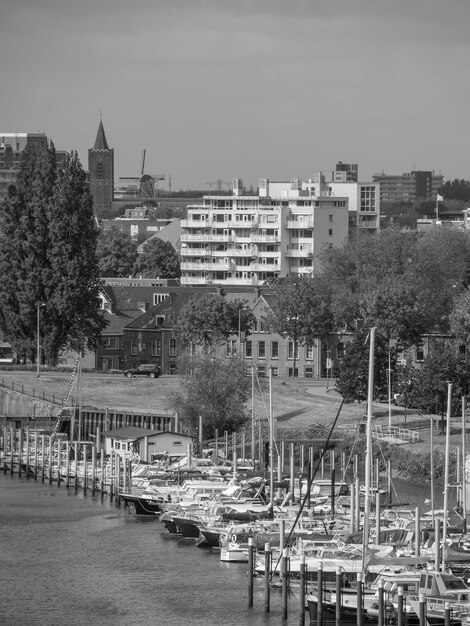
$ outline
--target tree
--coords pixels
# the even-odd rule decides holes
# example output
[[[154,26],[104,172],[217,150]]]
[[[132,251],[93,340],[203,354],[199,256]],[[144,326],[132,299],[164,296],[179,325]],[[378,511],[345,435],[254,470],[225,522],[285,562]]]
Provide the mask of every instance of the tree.
[[[452,181],[446,181],[443,186],[439,189],[439,193],[446,199],[452,199],[466,202],[470,201],[470,182],[466,180],[460,179],[455,179]]]
[[[177,318],[174,331],[183,347],[192,345],[202,346],[205,351],[226,341],[232,335],[239,332],[249,333],[255,322],[253,314],[247,310],[246,303],[237,299],[232,301],[227,300],[221,296],[214,294],[205,294],[188,301],[182,308]]]
[[[246,375],[242,360],[237,358],[225,358],[220,355],[212,356],[201,354],[191,359],[191,373],[186,376],[180,392],[176,392],[169,396],[169,403],[172,409],[177,411],[179,417],[190,429],[192,433],[196,434],[200,416],[202,420],[205,438],[214,437],[216,428],[220,434],[225,431],[234,432],[249,420],[246,404],[251,390],[251,381]]]
[[[178,255],[171,243],[162,240],[158,238],[152,238],[143,247],[143,252],[137,260],[134,269],[134,273],[150,278],[158,277],[165,278],[179,278],[181,273]]]
[[[59,171],[56,167],[54,146],[33,145],[25,148],[15,186],[10,188],[4,207],[4,221],[0,239],[0,327],[16,352],[34,360],[37,338],[36,324],[39,305],[42,309],[40,332],[44,355],[47,361],[55,363],[61,349],[68,347],[83,350],[85,346],[94,347],[98,336],[106,323],[99,310],[99,276],[96,254],[97,231],[92,210],[92,199],[89,193],[85,175],[76,153],[69,153]]]
[[[124,276],[132,274],[138,254],[136,244],[129,235],[114,227],[108,230],[100,231],[97,244],[97,256],[99,269],[101,277],[113,277]]]
[[[310,345],[317,339],[326,339],[333,328],[329,294],[321,281],[306,277],[295,277],[283,281],[268,299],[269,308],[265,317],[265,321],[271,331],[290,338],[294,345],[294,359],[293,368],[295,372],[297,347],[306,343]]]

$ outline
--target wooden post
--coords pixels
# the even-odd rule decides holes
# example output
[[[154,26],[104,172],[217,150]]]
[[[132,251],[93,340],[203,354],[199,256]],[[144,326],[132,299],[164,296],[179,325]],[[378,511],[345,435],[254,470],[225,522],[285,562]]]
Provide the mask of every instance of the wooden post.
[[[288,584],[289,580],[288,571],[288,556],[289,550],[287,547],[282,550],[281,566],[282,588],[282,611],[283,619],[287,619],[288,613]]]
[[[356,521],[355,506],[356,502],[355,493],[355,484],[353,481],[350,486],[350,532],[353,533],[356,531]]]
[[[305,445],[303,444],[301,444],[300,449],[300,473],[302,474],[304,473],[305,465]]]
[[[61,478],[60,474],[61,468],[61,459],[62,447],[60,437],[57,441],[58,454],[57,459],[57,484],[58,488],[60,487],[61,483]]]
[[[77,492],[78,488],[78,464],[79,466],[78,457],[78,442],[74,441],[73,443],[74,449],[75,468],[74,475],[74,484],[75,492]]]
[[[101,449],[100,462],[100,486],[101,496],[103,499],[104,493],[104,472],[105,474],[104,467],[104,449]]]
[[[283,439],[281,442],[281,472],[284,473],[285,469],[285,443]]]
[[[49,441],[49,445],[48,466],[48,479],[50,486],[52,483],[52,472],[53,452],[53,443],[52,436],[47,437]]]
[[[400,626],[404,626],[404,604],[403,599],[404,601],[403,592],[403,586],[399,585],[398,587],[397,610],[397,625]]]
[[[385,620],[385,615],[384,592],[384,580],[380,577],[378,585],[378,626],[384,626]]]
[[[265,572],[264,603],[265,613],[270,613],[270,590],[271,568],[271,550],[270,543],[265,543]]]
[[[420,508],[418,504],[415,509],[415,556],[420,558]]]
[[[26,476],[27,480],[29,478],[30,470],[30,439],[29,426],[27,426],[26,429],[25,437],[26,447]]]
[[[10,451],[11,459],[10,457],[11,462],[10,467],[10,474],[13,475],[14,471],[14,452],[15,446],[16,432],[12,426],[10,431],[11,435],[11,439],[10,440],[11,444]]]
[[[341,598],[342,578],[342,574],[341,567],[337,566],[336,571],[336,594],[335,617],[335,626],[341,626]]]
[[[376,494],[376,528],[376,544],[380,546],[380,540],[381,518],[380,514],[381,512],[381,508],[380,501],[381,495],[379,491],[377,491]]]
[[[254,541],[252,537],[248,538],[248,607],[253,607],[253,598],[254,576]]]
[[[111,451],[110,460],[110,475],[109,479],[110,483],[109,490],[110,488],[110,501],[112,504],[114,493],[114,484],[115,478],[114,474],[115,468],[115,454],[114,450]]]
[[[319,560],[317,575],[317,622],[318,626],[323,626],[323,562]]]
[[[116,454],[115,459],[115,464],[116,468],[115,472],[116,482],[116,506],[120,506],[120,483],[121,463],[121,459],[119,454]]]
[[[451,605],[449,601],[446,601],[445,604],[445,610],[444,614],[445,620],[445,626],[450,626],[451,624]]]
[[[3,431],[3,470],[5,475],[6,473],[6,457],[8,440],[7,433],[8,432],[6,426],[4,426]]]
[[[83,472],[84,476],[83,481],[83,485],[84,495],[88,494],[87,493],[87,447],[85,443],[82,444],[83,456]]]
[[[22,466],[23,438],[23,430],[20,428],[18,432],[18,441],[19,439],[18,446],[18,476],[21,477],[22,471]]]
[[[363,626],[363,590],[362,573],[357,573],[357,626]]]
[[[92,446],[92,494],[93,498],[95,496],[96,480],[96,446]]]
[[[44,483],[45,479],[45,435],[41,435],[41,482]]]
[[[66,471],[65,485],[68,490],[69,486],[69,482],[70,464],[70,443],[67,439],[65,447],[66,460],[65,458],[65,473]]]
[[[435,538],[434,542],[435,552],[435,571],[441,571],[440,562],[440,520],[437,518],[435,518]]]
[[[306,572],[305,555],[303,552],[300,557],[300,591],[299,589],[300,597],[299,622],[299,626],[304,626],[305,622],[305,606],[306,584]]]
[[[427,625],[426,614],[426,598],[424,593],[420,593],[419,596],[419,626],[425,626]]]
[[[241,435],[241,442],[242,452],[241,454],[243,459],[243,463],[245,464],[246,454],[246,437],[244,431]]]
[[[34,440],[34,480],[37,481],[38,463],[38,437],[37,433],[35,433]]]

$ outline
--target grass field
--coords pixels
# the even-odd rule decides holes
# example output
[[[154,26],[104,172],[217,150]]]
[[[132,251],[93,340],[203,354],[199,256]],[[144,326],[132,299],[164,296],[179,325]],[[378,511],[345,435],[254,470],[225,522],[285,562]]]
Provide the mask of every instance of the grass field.
[[[140,378],[128,379],[120,375],[93,373],[84,373],[81,377],[81,400],[82,406],[161,413],[169,410],[168,395],[182,388],[185,380],[178,376],[163,376],[157,379]],[[332,389],[331,380],[328,389],[325,381],[275,378],[272,385],[273,411],[279,425],[285,428],[303,429],[318,423],[331,424],[340,409],[341,397]],[[67,373],[42,372],[38,379],[33,372],[7,371],[0,371],[0,379],[6,384],[23,385],[25,391],[31,392],[34,387],[36,395],[54,396],[59,400],[66,395],[71,375]],[[268,382],[265,378],[263,391],[256,385],[254,400],[255,415],[263,420],[268,418],[270,401]],[[365,413],[365,403],[344,404],[340,412],[338,424],[357,422]],[[374,407],[374,413],[377,418],[388,416],[388,407],[382,403]],[[393,416],[402,419],[403,409],[393,407]],[[72,395],[78,392],[75,384]],[[251,400],[248,407],[251,412]]]

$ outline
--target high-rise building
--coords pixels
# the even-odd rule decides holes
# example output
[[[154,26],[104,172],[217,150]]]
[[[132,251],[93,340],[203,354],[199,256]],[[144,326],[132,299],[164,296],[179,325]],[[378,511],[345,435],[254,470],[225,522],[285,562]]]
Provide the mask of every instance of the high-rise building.
[[[233,195],[205,196],[202,204],[189,205],[187,219],[181,221],[181,284],[260,285],[276,278],[297,275],[312,275],[319,266],[319,255],[325,246],[341,246],[348,236],[348,198],[328,195],[323,188],[314,193],[299,178],[286,182],[278,182],[260,179],[258,195],[244,195],[242,182],[234,178]]]
[[[94,146],[88,152],[89,184],[91,194],[93,198],[93,209],[96,217],[101,218],[107,218],[111,216],[114,184],[114,149],[110,149],[108,145],[102,121],[100,121]]]
[[[45,133],[0,133],[0,202],[6,198],[9,186],[14,183],[20,166],[21,154],[27,145],[36,144],[42,144],[47,145],[48,140]]]
[[[384,173],[373,175],[373,181],[380,183],[380,201],[393,203],[398,202],[414,202],[419,198],[428,199],[435,199],[438,192],[444,181],[444,177],[440,174],[436,174],[432,171],[413,171],[397,175],[388,175]]]

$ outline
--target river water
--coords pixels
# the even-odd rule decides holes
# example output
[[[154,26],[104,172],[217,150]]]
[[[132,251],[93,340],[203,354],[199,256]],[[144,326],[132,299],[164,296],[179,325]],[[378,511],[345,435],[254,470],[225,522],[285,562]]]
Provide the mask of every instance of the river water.
[[[0,626],[98,626],[257,625],[299,624],[298,600],[290,606],[288,619],[283,621],[280,592],[271,591],[271,613],[264,613],[264,578],[255,579],[254,608],[248,608],[248,581],[246,564],[220,563],[218,552],[195,547],[191,540],[173,538],[159,521],[132,518],[126,509],[117,507],[106,498],[86,496],[72,489],[0,473]]]

